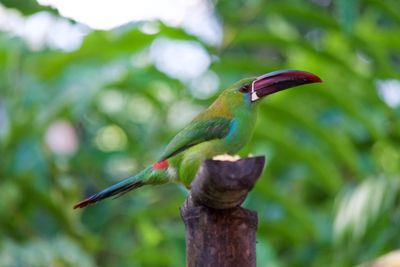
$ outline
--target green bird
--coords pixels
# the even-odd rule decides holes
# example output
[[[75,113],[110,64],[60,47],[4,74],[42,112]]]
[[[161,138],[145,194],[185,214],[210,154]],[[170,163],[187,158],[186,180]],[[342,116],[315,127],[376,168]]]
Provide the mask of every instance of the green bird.
[[[118,196],[145,185],[156,185],[171,182],[181,182],[188,188],[195,177],[203,161],[222,154],[234,155],[250,140],[255,126],[259,100],[266,96],[282,90],[305,84],[321,82],[319,77],[308,72],[293,70],[285,70],[268,73],[256,78],[247,78],[239,81],[223,91],[211,106],[197,116],[172,139],[157,162],[137,174],[126,179],[99,192],[76,204],[73,208],[81,208],[112,196]]]

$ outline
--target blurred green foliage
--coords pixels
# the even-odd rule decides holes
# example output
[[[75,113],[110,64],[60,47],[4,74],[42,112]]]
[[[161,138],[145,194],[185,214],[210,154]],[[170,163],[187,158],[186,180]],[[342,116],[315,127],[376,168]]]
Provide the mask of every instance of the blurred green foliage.
[[[161,152],[167,142],[183,125],[177,121],[186,107],[195,110],[206,107],[218,93],[199,98],[187,88],[189,83],[175,79],[158,70],[149,57],[150,46],[160,37],[195,42],[203,46],[214,60],[209,69],[219,77],[221,89],[239,79],[279,69],[303,69],[317,74],[324,80],[323,84],[277,94],[264,101],[255,136],[242,155],[250,153],[266,155],[268,159],[266,170],[245,205],[259,213],[259,222],[257,250],[258,266],[351,266],[368,261],[400,246],[399,176],[400,172],[400,105],[390,107],[380,96],[376,86],[390,79],[400,80],[400,4],[395,0],[381,1],[375,0],[343,1],[316,0],[217,1],[214,9],[222,23],[224,35],[221,47],[214,47],[178,28],[168,27],[157,21],[158,32],[150,34],[141,31],[143,23],[130,24],[111,31],[91,31],[79,48],[70,52],[47,48],[32,50],[21,39],[0,31],[0,266],[185,266],[184,231],[178,210],[186,196],[176,185],[146,188],[113,201],[106,201],[82,211],[72,210],[72,205],[85,196],[103,188],[151,163]],[[61,130],[70,134],[71,145],[58,153],[48,144],[52,129]],[[33,1],[1,1],[4,5],[18,9],[25,15],[44,10]]]

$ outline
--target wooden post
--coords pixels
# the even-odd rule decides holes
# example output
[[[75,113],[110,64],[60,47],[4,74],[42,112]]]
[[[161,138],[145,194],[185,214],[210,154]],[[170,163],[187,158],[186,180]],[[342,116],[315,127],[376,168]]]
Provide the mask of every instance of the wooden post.
[[[237,266],[256,267],[256,253],[255,247],[256,243],[257,213],[240,207],[241,203],[245,200],[247,194],[253,187],[263,170],[265,157],[251,157],[232,162],[228,161],[206,160],[202,166],[191,186],[190,194],[181,209],[181,215],[185,224],[186,232],[186,267],[226,267]]]

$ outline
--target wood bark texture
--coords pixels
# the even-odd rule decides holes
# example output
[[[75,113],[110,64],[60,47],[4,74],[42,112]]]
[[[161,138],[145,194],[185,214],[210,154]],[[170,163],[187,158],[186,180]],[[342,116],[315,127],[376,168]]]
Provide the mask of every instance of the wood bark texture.
[[[257,213],[240,207],[241,203],[245,200],[247,194],[253,187],[263,170],[265,157],[252,157],[238,160],[234,162],[210,160],[205,161],[197,176],[192,184],[190,195],[181,209],[181,215],[185,224],[186,232],[186,266],[191,267],[230,267],[235,266],[256,267],[256,243]]]

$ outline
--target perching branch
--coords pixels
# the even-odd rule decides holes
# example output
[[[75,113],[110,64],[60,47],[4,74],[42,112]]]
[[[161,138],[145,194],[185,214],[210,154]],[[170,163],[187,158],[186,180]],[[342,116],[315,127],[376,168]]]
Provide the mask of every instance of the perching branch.
[[[252,157],[238,160],[234,162],[226,161],[209,160],[205,161],[197,176],[192,184],[190,195],[181,209],[181,214],[186,227],[186,254],[188,267],[201,266],[256,266],[256,254],[255,250],[257,222],[257,214],[252,211],[239,207],[260,176],[264,166],[265,157]]]

